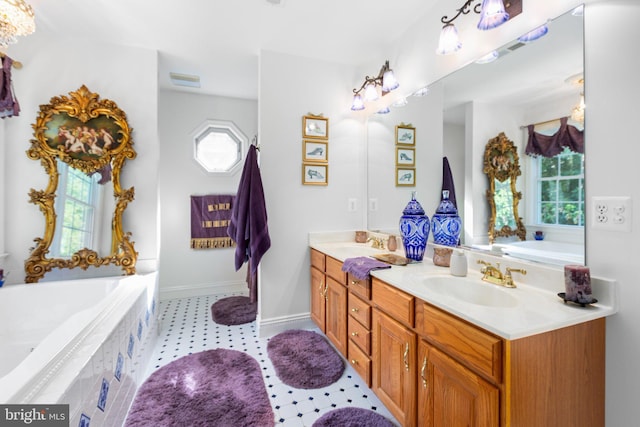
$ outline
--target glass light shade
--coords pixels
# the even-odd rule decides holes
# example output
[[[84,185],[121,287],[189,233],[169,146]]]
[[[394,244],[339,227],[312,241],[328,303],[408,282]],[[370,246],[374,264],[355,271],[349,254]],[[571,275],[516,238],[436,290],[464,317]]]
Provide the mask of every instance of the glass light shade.
[[[365,86],[364,93],[364,100],[367,101],[374,101],[378,99],[379,99],[377,88],[375,83],[369,83]]]
[[[419,89],[412,94],[413,96],[420,97],[428,95],[429,91],[428,86],[426,86]]]
[[[408,101],[406,97],[402,98],[401,98],[392,103],[392,106],[397,107],[402,107],[408,104]]]
[[[584,5],[581,5],[577,7],[572,11],[572,15],[575,16],[583,16],[584,9]]]
[[[518,40],[523,43],[528,43],[536,40],[547,34],[548,28],[546,24],[542,24],[544,25],[538,27],[531,31],[519,37]]]
[[[35,24],[34,13],[32,7],[24,2],[24,0],[0,0],[0,47],[7,47],[9,44],[17,42],[17,36],[29,35],[35,31]]]
[[[480,64],[486,64],[490,63],[494,61],[499,57],[499,53],[495,50],[481,57],[475,61],[475,63]]]
[[[440,34],[439,43],[436,53],[441,55],[445,55],[452,54],[456,52],[461,49],[462,45],[459,39],[457,30],[454,24],[446,24],[442,29]]]
[[[389,92],[399,87],[399,84],[397,80],[396,80],[392,70],[388,70],[383,73],[382,90],[384,92]]]
[[[364,110],[365,108],[364,103],[360,94],[355,94],[353,98],[351,109],[351,110],[355,111]]]
[[[483,0],[482,2],[480,14],[480,19],[478,23],[477,28],[481,30],[487,30],[495,28],[508,21],[509,19],[509,15],[505,10],[504,5],[502,0]]]
[[[575,107],[574,107],[572,111],[571,118],[575,121],[582,123],[584,122],[585,106],[584,98],[584,94],[581,94],[579,104]]]
[[[390,108],[387,106],[384,107],[378,111],[377,110],[377,114],[387,114],[391,112]]]

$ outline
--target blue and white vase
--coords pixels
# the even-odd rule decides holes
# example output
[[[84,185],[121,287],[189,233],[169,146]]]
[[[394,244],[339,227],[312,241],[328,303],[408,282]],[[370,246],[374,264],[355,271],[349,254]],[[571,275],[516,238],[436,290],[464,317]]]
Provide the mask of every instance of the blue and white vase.
[[[462,226],[462,222],[456,207],[450,200],[448,190],[442,190],[442,199],[435,213],[432,218],[432,230],[434,243],[447,246],[457,246],[461,232]]]
[[[422,261],[424,254],[430,230],[430,223],[429,219],[421,205],[415,198],[415,193],[413,193],[412,198],[405,208],[399,222],[401,236],[405,252],[407,258],[417,261]]]

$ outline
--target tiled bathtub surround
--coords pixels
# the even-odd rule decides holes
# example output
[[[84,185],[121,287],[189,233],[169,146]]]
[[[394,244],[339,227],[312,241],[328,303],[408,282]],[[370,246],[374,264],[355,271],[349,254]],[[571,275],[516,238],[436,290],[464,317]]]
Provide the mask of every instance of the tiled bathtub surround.
[[[39,357],[30,357],[18,367],[34,371],[30,379],[17,386],[21,379],[16,376],[0,378],[0,389],[13,391],[12,396],[3,396],[0,401],[16,403],[64,403],[70,405],[70,426],[100,426],[121,425],[137,388],[142,379],[157,337],[157,273],[118,278],[121,284],[102,301],[93,307],[84,306],[82,311],[52,332],[32,354]],[[76,298],[70,297],[68,301],[77,302]]]

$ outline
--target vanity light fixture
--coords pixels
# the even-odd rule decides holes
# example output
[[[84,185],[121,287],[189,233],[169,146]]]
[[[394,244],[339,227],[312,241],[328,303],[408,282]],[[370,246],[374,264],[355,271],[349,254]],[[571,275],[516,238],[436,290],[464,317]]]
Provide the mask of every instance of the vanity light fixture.
[[[374,77],[366,76],[364,81],[359,89],[353,89],[354,94],[351,109],[354,111],[365,110],[365,101],[368,102],[374,101],[385,95],[389,92],[399,87],[399,84],[395,78],[393,71],[389,65],[388,59],[383,65],[378,75]]]
[[[17,36],[23,36],[31,34],[35,31],[35,16],[32,7],[23,0],[0,0],[0,47],[8,47],[8,45],[17,42]]]
[[[422,97],[428,95],[429,91],[428,86],[425,86],[415,91],[412,95],[413,96],[418,97]]]
[[[492,62],[498,59],[499,55],[498,51],[495,50],[479,58],[474,62],[477,64],[487,64]]]
[[[548,33],[548,27],[546,23],[538,27],[519,37],[517,40],[523,43],[528,43],[537,40],[542,37]]]
[[[480,0],[472,7],[475,0],[466,0],[464,4],[457,11],[456,15],[450,18],[446,15],[441,17],[441,21],[444,25],[441,31],[438,47],[435,52],[441,55],[446,55],[454,53],[461,49],[462,45],[459,39],[457,29],[453,23],[460,15],[466,15],[472,11],[480,15],[480,19],[477,25],[478,30],[487,30],[495,28],[501,25],[521,12],[522,8],[522,0]]]
[[[585,109],[584,93],[580,93],[580,99],[579,104],[572,109],[571,118],[573,120],[580,123],[584,123]]]

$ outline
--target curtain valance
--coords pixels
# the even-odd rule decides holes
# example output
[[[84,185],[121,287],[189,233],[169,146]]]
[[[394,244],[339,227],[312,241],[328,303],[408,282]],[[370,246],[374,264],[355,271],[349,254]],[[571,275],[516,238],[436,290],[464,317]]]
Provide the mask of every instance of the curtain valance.
[[[560,127],[556,133],[552,135],[545,135],[534,131],[534,124],[527,126],[529,135],[525,153],[531,156],[553,157],[561,153],[565,147],[569,148],[573,152],[584,154],[584,131],[579,129],[572,125],[567,125],[568,117],[564,117],[560,119]]]

